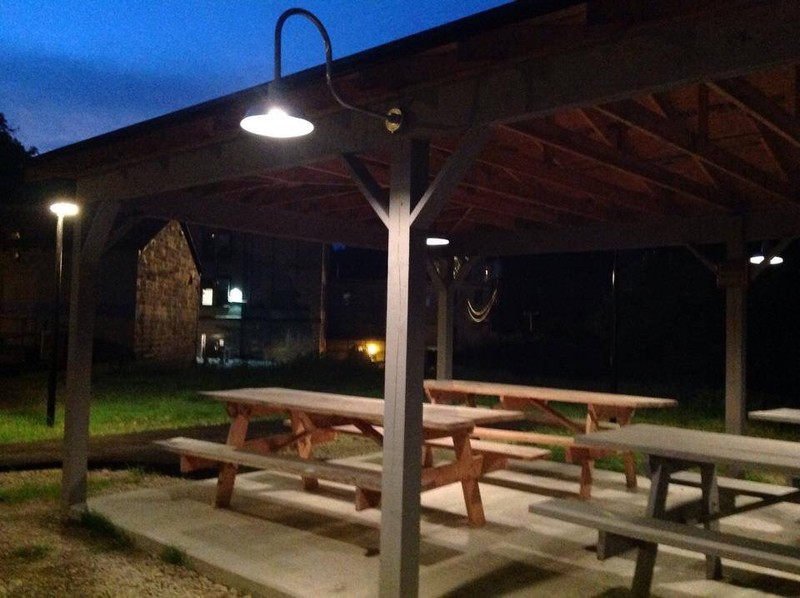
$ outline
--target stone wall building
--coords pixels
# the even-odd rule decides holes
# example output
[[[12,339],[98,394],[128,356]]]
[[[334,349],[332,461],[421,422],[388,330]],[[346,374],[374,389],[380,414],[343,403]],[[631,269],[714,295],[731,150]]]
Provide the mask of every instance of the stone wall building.
[[[199,308],[199,272],[190,237],[181,224],[171,221],[165,225],[157,222],[144,224],[107,251],[101,261],[102,276],[98,288],[97,320],[95,330],[95,359],[100,362],[133,360],[170,366],[188,365],[192,362],[196,351],[196,333]]]
[[[174,221],[167,224],[138,254],[138,260],[133,345],[133,352],[136,360],[172,364],[187,364],[192,362],[196,353],[196,335],[199,312],[199,272],[181,225]]]

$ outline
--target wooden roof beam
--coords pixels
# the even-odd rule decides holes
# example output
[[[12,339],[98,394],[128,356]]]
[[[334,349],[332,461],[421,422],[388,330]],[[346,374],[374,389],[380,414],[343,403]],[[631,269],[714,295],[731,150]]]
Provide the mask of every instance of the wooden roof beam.
[[[353,180],[383,224],[388,228],[389,224],[389,194],[388,189],[384,189],[376,180],[363,162],[358,157],[353,154],[343,154],[342,158]]]
[[[693,218],[677,217],[663,218],[646,223],[588,223],[582,227],[520,231],[512,235],[495,232],[473,232],[451,237],[450,249],[455,254],[478,255],[525,255],[541,253],[555,253],[576,252],[724,243],[732,227],[741,221],[736,217],[725,213]],[[792,209],[758,213],[748,215],[744,229],[745,241],[752,241],[777,236],[787,238],[800,236],[800,212]]]
[[[387,240],[386,230],[376,223],[354,223],[347,220],[334,220],[315,215],[258,206],[242,206],[235,202],[226,202],[192,194],[180,193],[171,195],[152,197],[124,202],[122,209],[131,216],[145,216],[192,223],[257,234],[319,242],[340,243],[361,247],[385,249]]]
[[[594,161],[629,175],[636,176],[658,186],[691,198],[715,209],[728,209],[729,198],[720,195],[716,190],[628,154],[622,154],[604,144],[593,141],[571,131],[542,120],[517,125],[514,128],[560,150]]]
[[[597,111],[665,143],[672,147],[681,151],[727,173],[737,179],[784,201],[796,201],[790,186],[732,154],[716,146],[701,135],[694,137],[689,131],[675,125],[673,121],[660,117],[633,100],[624,100],[597,106]]]
[[[456,150],[450,155],[412,211],[411,218],[411,225],[426,229],[432,224],[444,205],[490,137],[492,132],[490,127],[477,127],[470,130],[461,140]]]
[[[652,214],[662,213],[651,195],[634,191],[564,166],[558,165],[550,161],[542,161],[534,156],[529,156],[517,151],[508,151],[498,145],[489,145],[476,161],[476,165],[485,165],[502,170],[513,175],[520,175],[534,178],[540,181],[573,193],[577,192],[633,210]],[[516,137],[512,142],[517,147],[520,143],[535,142],[530,136],[507,126],[497,128],[501,135]],[[436,149],[448,151],[443,145]]]
[[[800,121],[772,101],[757,88],[742,77],[707,82],[710,87],[737,105],[754,119],[791,144],[800,147]]]

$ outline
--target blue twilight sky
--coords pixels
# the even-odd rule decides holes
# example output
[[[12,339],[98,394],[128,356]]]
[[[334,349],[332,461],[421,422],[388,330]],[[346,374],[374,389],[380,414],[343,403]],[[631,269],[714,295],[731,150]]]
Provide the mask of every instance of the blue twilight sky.
[[[322,20],[331,38],[334,60],[510,1],[499,0],[185,0],[0,0],[0,109],[24,146],[36,146],[40,153],[271,80],[275,20],[285,9],[296,6],[310,10]],[[324,62],[323,41],[312,24],[298,16],[288,20],[283,31],[283,69],[285,75]]]

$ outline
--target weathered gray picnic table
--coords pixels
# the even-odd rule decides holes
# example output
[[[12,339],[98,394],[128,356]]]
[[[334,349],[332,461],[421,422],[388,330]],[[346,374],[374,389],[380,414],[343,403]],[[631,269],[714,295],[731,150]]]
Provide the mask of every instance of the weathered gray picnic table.
[[[600,544],[620,540],[632,540],[639,547],[632,589],[636,596],[647,596],[651,585],[658,544],[662,543],[706,554],[707,578],[721,578],[721,557],[800,574],[800,545],[759,540],[752,537],[719,531],[719,520],[724,517],[784,502],[800,502],[800,490],[788,487],[773,493],[751,496],[756,499],[738,507],[734,502],[720,503],[717,470],[719,466],[731,466],[740,470],[777,472],[790,476],[800,475],[800,443],[647,424],[635,424],[627,427],[577,437],[576,441],[592,445],[643,453],[648,459],[651,485],[647,508],[644,516],[633,516],[600,509],[597,505],[560,500],[549,501],[530,505],[531,512],[537,513],[596,528],[601,531],[598,556],[614,553]],[[676,520],[667,509],[667,496],[670,483],[685,484],[684,471],[693,468],[700,469],[701,509],[696,521],[685,522]]]

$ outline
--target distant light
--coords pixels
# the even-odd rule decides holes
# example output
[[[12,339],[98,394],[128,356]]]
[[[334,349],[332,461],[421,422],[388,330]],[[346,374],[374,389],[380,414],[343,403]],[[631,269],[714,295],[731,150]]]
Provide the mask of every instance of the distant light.
[[[201,305],[206,306],[213,306],[213,299],[214,293],[213,288],[203,288],[202,290]]]
[[[249,111],[245,117],[241,120],[240,125],[244,130],[257,135],[275,138],[293,138],[310,134],[314,129],[314,125],[309,121],[299,116],[291,115],[284,109],[272,106],[262,110],[256,109]]]
[[[235,287],[229,290],[228,297],[228,301],[232,303],[243,303],[243,294],[241,289]]]
[[[70,202],[56,202],[49,206],[50,211],[59,217],[68,217],[77,215],[79,211],[79,207],[77,204]]]
[[[426,240],[426,246],[445,246],[450,244],[449,240],[445,238],[437,237],[428,237]]]
[[[766,256],[758,254],[760,255],[755,255],[750,258],[750,262],[753,264],[758,265],[764,262]],[[781,256],[773,256],[768,263],[771,265],[777,265],[782,264],[784,260]]]
[[[366,350],[367,354],[371,357],[374,357],[378,353],[380,348],[378,344],[373,342],[370,342],[366,343]]]

